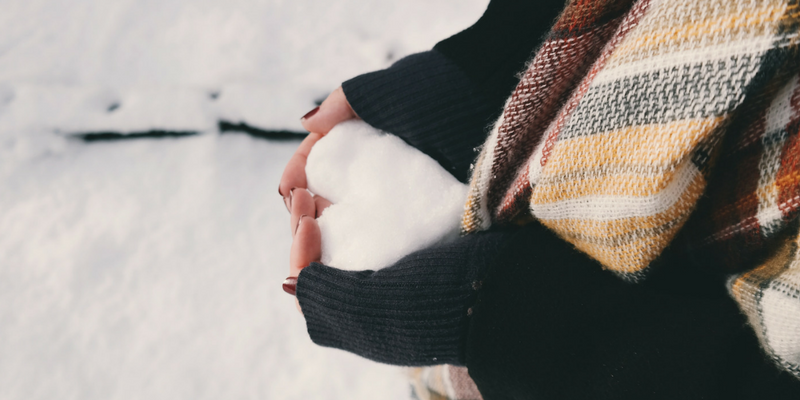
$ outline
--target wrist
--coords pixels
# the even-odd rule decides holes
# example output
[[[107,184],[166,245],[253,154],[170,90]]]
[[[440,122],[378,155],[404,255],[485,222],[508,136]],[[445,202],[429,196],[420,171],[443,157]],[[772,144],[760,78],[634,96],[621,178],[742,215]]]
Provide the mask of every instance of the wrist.
[[[432,50],[403,58],[387,69],[364,74],[344,82],[342,86],[346,97],[353,110],[369,125],[397,136],[437,161],[444,168],[462,182],[466,182],[470,165],[477,156],[475,150],[486,138],[486,128],[500,110],[488,106],[484,98],[476,91],[472,82],[459,67],[438,51]]]

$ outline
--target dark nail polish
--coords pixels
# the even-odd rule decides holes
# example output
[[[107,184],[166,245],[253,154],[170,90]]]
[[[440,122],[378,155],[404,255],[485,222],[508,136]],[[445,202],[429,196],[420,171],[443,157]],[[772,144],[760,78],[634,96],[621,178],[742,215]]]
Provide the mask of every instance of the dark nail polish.
[[[307,113],[302,117],[301,116],[301,120],[304,120],[310,118],[318,112],[320,108],[318,105],[317,107],[316,107]]]
[[[294,296],[296,295],[296,291],[297,279],[296,277],[289,277],[284,280],[284,281],[282,285],[283,290],[287,293]]]

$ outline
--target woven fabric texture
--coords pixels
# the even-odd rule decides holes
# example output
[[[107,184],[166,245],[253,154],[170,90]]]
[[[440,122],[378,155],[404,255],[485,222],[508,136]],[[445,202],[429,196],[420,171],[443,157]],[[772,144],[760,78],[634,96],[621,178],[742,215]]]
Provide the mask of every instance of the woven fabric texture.
[[[692,255],[700,268],[721,268],[731,273],[730,292],[748,316],[766,351],[778,363],[800,378],[800,233],[794,221],[800,208],[800,61],[798,49],[799,0],[606,0],[600,1],[572,0],[527,68],[475,163],[462,226],[467,234],[487,229],[494,224],[523,223],[535,219],[627,281],[643,281],[668,246]]]

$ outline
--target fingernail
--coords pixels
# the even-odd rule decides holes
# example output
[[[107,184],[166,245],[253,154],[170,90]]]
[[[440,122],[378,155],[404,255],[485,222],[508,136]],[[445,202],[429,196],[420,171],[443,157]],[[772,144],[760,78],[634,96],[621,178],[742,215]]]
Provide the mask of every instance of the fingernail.
[[[295,233],[298,230],[301,223],[304,217],[307,217],[307,215],[303,214],[303,216],[302,214],[298,220],[295,230]]]
[[[283,290],[287,293],[293,296],[297,295],[296,294],[297,277],[289,277],[284,280],[284,281],[282,285]]]
[[[291,208],[293,192],[296,188],[297,187],[293,187],[290,191],[288,196],[284,197],[284,201],[288,211],[291,213]]]
[[[302,117],[301,116],[301,120],[304,120],[309,118],[316,114],[319,111],[320,107],[318,106],[316,107],[307,113]]]

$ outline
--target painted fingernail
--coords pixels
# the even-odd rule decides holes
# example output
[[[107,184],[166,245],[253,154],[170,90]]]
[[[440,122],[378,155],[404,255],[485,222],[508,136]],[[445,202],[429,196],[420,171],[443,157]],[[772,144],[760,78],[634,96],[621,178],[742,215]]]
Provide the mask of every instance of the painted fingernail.
[[[296,188],[297,187],[293,187],[290,191],[288,196],[284,197],[284,201],[288,211],[291,213],[291,209],[293,192]]]
[[[318,112],[320,108],[318,105],[317,107],[316,107],[307,113],[302,117],[301,116],[301,121],[306,119],[310,118]]]
[[[293,296],[297,295],[296,294],[297,277],[289,277],[284,280],[284,281],[282,285],[283,290],[287,293]]]
[[[308,215],[304,214],[303,215],[302,214],[298,220],[295,230],[295,233],[298,230],[301,223],[304,217],[308,217],[306,216]]]

